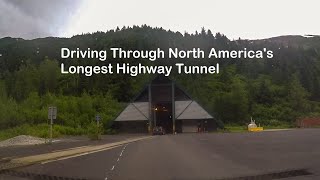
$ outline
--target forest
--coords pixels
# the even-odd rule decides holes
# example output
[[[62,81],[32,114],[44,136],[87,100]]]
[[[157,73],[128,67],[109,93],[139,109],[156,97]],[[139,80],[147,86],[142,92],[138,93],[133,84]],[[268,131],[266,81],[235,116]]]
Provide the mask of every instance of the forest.
[[[92,66],[100,66],[118,63],[129,63],[133,65],[174,65],[181,62],[186,65],[215,66],[218,62],[220,66],[219,74],[179,74],[174,70],[170,77],[174,80],[190,94],[221,123],[221,128],[227,124],[246,125],[252,116],[259,124],[274,126],[285,124],[293,125],[298,118],[320,116],[320,37],[282,36],[259,40],[229,39],[221,33],[213,34],[211,30],[203,28],[198,32],[192,33],[182,33],[144,25],[138,26],[118,28],[109,31],[78,35],[68,38],[62,38],[52,37],[29,40],[8,37],[0,39],[0,138],[1,132],[10,131],[10,135],[25,133],[41,136],[47,136],[42,127],[47,123],[47,111],[49,106],[58,106],[58,116],[55,122],[57,134],[81,134],[95,119],[96,114],[100,113],[105,133],[115,133],[112,127],[112,122],[117,115],[134,97],[154,75],[139,75],[133,78],[126,74],[99,74],[88,77],[82,74],[61,74],[60,69],[61,62],[67,67],[75,65]],[[244,58],[208,59],[199,60],[190,58],[183,59],[161,59],[152,62],[147,59],[107,59],[103,62],[90,59],[61,59],[60,52],[63,47],[73,49],[79,48],[101,50],[119,47],[129,50],[145,50],[177,48],[186,50],[198,47],[207,51],[213,48],[217,50],[241,50],[245,49],[258,50],[265,48],[273,51],[273,58],[259,58],[248,59]]]

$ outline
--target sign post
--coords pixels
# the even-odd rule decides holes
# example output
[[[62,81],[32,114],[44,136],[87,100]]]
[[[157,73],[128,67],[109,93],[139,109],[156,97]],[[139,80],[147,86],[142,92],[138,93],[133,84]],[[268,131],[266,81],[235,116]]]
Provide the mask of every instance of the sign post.
[[[99,127],[99,123],[101,119],[100,115],[96,115],[95,118],[97,122],[97,126]]]
[[[55,120],[57,116],[57,108],[55,107],[49,107],[48,112],[48,118],[50,121],[50,133],[49,131],[50,137],[50,141],[48,142],[52,143],[53,129],[53,120]]]

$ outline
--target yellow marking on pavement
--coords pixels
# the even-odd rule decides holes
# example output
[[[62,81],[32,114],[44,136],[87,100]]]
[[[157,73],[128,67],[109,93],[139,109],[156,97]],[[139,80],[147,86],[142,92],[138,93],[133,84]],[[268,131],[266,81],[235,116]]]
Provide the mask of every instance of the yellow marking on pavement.
[[[94,151],[88,152],[83,153],[71,156],[69,156],[57,159],[47,161],[41,162],[41,164],[45,164],[58,161],[69,159],[83,156],[88,155],[90,154],[99,152],[108,150],[119,147],[122,145],[117,145],[119,146],[115,146],[111,147],[98,150]]]
[[[82,146],[73,148],[61,149],[53,151],[51,152],[59,152],[69,150],[78,149],[86,147],[89,147],[89,145],[87,146]]]
[[[68,157],[86,153],[91,152],[96,152],[100,150],[102,151],[108,148],[114,147],[134,142],[153,138],[152,136],[142,136],[144,137],[132,138],[117,142],[100,145],[90,146],[81,148],[65,150],[63,151],[46,153],[42,154],[23,157],[17,158],[12,159],[8,164],[15,167],[20,167],[33,164],[51,160],[60,159],[66,157]],[[0,167],[0,170],[5,169],[7,168],[4,168]]]
[[[12,157],[5,157],[0,159],[0,161],[5,161],[13,159],[15,156],[10,156]]]

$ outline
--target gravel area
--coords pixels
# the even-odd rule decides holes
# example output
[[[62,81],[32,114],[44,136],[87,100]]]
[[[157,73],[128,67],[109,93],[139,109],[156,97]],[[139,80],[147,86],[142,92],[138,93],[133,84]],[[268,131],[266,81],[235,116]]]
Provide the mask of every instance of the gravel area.
[[[14,146],[23,145],[30,145],[43,144],[45,143],[45,139],[31,136],[24,135],[20,135],[10,139],[5,140],[0,142],[0,147]]]

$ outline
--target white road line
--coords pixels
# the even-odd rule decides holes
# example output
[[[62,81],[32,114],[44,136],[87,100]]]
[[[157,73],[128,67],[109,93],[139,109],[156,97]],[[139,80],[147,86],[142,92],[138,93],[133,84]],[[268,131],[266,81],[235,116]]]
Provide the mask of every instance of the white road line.
[[[125,149],[128,144],[126,144],[123,148],[117,160],[118,163],[120,160],[121,155],[122,156]],[[114,164],[110,170],[111,171],[113,171],[115,169],[115,165]],[[107,177],[104,179],[107,180]]]

